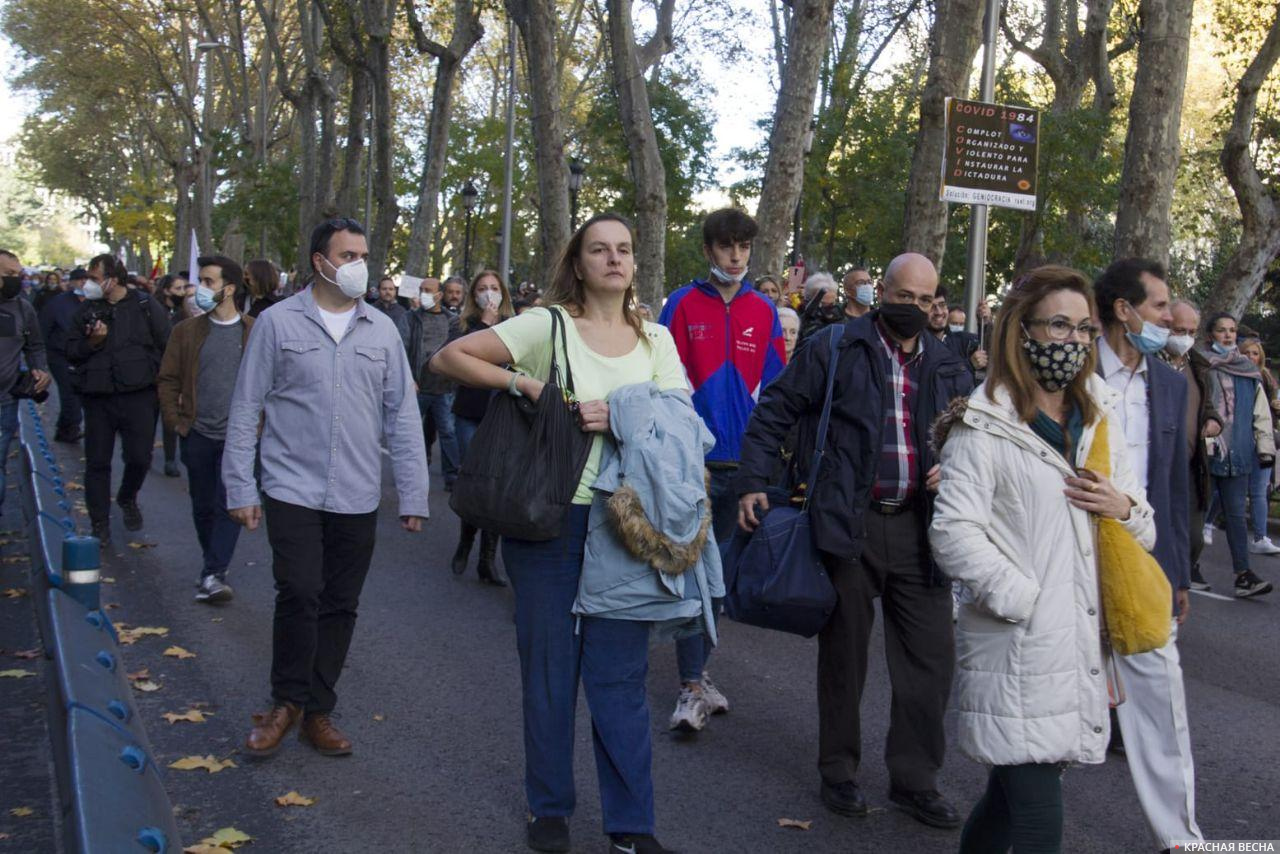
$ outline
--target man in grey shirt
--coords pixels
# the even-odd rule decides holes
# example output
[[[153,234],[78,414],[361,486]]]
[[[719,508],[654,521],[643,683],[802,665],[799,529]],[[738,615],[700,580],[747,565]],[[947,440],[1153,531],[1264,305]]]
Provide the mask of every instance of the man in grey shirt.
[[[352,637],[359,597],[372,556],[381,490],[382,448],[385,443],[399,499],[401,526],[416,533],[428,515],[428,474],[413,381],[402,342],[393,322],[362,300],[367,283],[367,243],[360,223],[345,218],[326,220],[312,231],[310,249],[315,278],[310,288],[262,312],[248,341],[231,403],[222,467],[231,516],[252,531],[265,515],[276,589],[271,676],[273,707],[256,716],[245,750],[256,757],[274,753],[289,730],[302,719],[302,739],[324,755],[349,755],[353,746],[330,719],[336,703],[335,689]],[[253,476],[260,422],[261,499]]]
[[[242,267],[226,256],[199,257],[198,284],[195,300],[204,313],[178,323],[171,333],[157,377],[159,404],[165,428],[180,436],[182,460],[187,469],[194,524],[203,559],[195,600],[209,605],[229,601],[234,594],[225,577],[239,537],[240,525],[228,515],[221,468],[230,403],[246,341],[254,320],[240,313],[236,300],[246,292]]]
[[[441,465],[446,491],[450,491],[458,475],[461,463],[452,410],[454,399],[454,385],[449,380],[426,369],[427,362],[442,346],[460,334],[459,319],[443,310],[439,278],[427,277],[421,282],[418,305],[409,315],[408,357],[418,388],[418,402],[423,418],[425,442],[429,448],[432,434],[438,436],[441,448]]]
[[[11,251],[0,249],[0,362],[0,508],[7,493],[6,474],[10,446],[18,431],[18,403],[10,392],[21,371],[21,358],[25,357],[35,383],[34,391],[43,392],[50,383],[43,340],[36,313],[31,304],[21,297],[22,267],[18,257]]]

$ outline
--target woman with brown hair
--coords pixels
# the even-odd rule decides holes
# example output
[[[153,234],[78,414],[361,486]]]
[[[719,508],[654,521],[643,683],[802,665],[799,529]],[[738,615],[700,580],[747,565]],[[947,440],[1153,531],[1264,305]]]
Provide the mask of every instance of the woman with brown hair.
[[[651,729],[645,682],[651,623],[640,619],[575,616],[572,611],[582,575],[591,504],[611,415],[607,398],[622,386],[653,382],[662,390],[687,388],[674,340],[664,326],[644,322],[636,313],[634,239],[630,224],[619,215],[602,213],[578,228],[563,252],[545,299],[550,308],[535,308],[496,327],[459,338],[433,357],[432,368],[460,383],[538,400],[556,347],[560,366],[570,365],[583,430],[595,436],[560,536],[548,541],[505,540],[504,555],[516,598],[517,643],[522,674],[529,846],[540,851],[570,851],[568,818],[574,810],[573,749],[577,688],[581,678],[590,710],[605,833],[611,835],[610,851],[651,854],[668,851],[654,838]],[[552,311],[565,321],[565,345],[551,343]]]
[[[466,293],[460,315],[461,334],[487,330],[514,316],[514,309],[509,290],[500,275],[495,270],[485,269],[474,276]],[[456,387],[451,411],[454,417],[454,426],[460,465],[487,410],[492,394],[492,389],[461,384]],[[481,582],[497,586],[506,586],[506,582],[497,574],[496,563],[499,536],[487,531],[480,531],[480,552],[477,570]],[[459,541],[451,561],[451,569],[455,575],[464,575],[477,534],[477,528],[462,520]],[[436,431],[427,431],[429,437]]]
[[[245,305],[240,306],[249,316],[255,318],[264,310],[278,301],[274,296],[279,283],[279,270],[271,261],[264,259],[257,259],[249,262],[245,269],[246,287]]]
[[[956,627],[956,697],[961,751],[991,768],[985,793],[971,812],[961,837],[960,852],[1060,852],[1063,818],[1061,774],[1067,763],[1103,763],[1108,742],[1108,695],[1094,526],[1095,517],[1114,517],[1148,550],[1155,544],[1153,515],[1130,468],[1123,434],[1107,417],[1119,398],[1094,371],[1095,308],[1089,283],[1079,272],[1061,267],[1040,267],[1014,282],[996,321],[987,378],[966,403],[941,418],[934,434],[941,447],[941,482],[929,535],[938,567],[963,584]],[[1083,468],[1096,442],[1106,442],[1111,476]]]

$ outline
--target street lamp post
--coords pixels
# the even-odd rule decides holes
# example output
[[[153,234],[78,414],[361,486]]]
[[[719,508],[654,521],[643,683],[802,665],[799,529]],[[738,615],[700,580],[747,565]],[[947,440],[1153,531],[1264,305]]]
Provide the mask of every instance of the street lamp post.
[[[472,215],[479,199],[479,192],[471,181],[467,180],[461,193],[462,201],[465,211],[464,238],[463,276],[466,280],[470,278],[470,256]]]
[[[578,196],[585,172],[585,165],[575,158],[569,158],[569,188],[571,204],[571,232],[576,231],[578,214]]]
[[[803,152],[804,158],[802,162],[801,181],[801,189],[797,199],[793,220],[792,266],[795,265],[799,257],[799,248],[801,221],[801,213],[805,165],[812,150],[816,125],[816,119],[812,119],[803,136]]]

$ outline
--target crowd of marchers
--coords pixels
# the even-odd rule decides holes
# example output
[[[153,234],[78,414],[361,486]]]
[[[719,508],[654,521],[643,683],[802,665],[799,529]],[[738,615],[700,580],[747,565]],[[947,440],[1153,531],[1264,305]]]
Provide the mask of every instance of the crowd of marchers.
[[[555,537],[506,537],[464,518],[449,567],[464,575],[478,540],[479,579],[511,590],[522,685],[528,847],[568,852],[575,791],[572,757],[578,685],[587,697],[606,841],[611,852],[658,852],[645,673],[652,644],[676,644],[671,728],[696,733],[729,708],[732,690],[709,677],[726,588],[725,549],[751,535],[777,502],[803,502],[836,603],[818,634],[817,795],[828,810],[857,821],[878,799],[859,785],[863,715],[888,715],[888,801],[927,826],[958,829],[960,852],[1060,852],[1065,769],[1124,754],[1155,851],[1202,839],[1195,817],[1195,778],[1177,632],[1191,615],[1190,589],[1210,589],[1198,557],[1223,518],[1236,598],[1258,598],[1273,589],[1250,561],[1280,552],[1266,532],[1280,398],[1259,339],[1227,313],[1208,316],[1174,294],[1163,266],[1141,258],[1120,259],[1093,279],[1060,265],[1033,269],[1002,288],[998,305],[982,300],[970,333],[963,308],[926,257],[907,253],[887,261],[878,279],[862,266],[835,277],[796,265],[784,275],[749,275],[756,222],[736,208],[710,213],[701,232],[707,273],[671,292],[656,313],[635,296],[635,231],[623,216],[599,214],[574,231],[548,282],[511,292],[501,272],[423,280],[411,296],[392,278],[369,282],[365,230],[355,219],[327,219],[313,230],[306,280],[288,283],[269,262],[202,256],[197,269],[151,281],[130,275],[112,254],[31,284],[13,253],[0,252],[0,459],[16,436],[18,400],[58,386],[57,440],[85,445],[85,497],[93,534],[112,540],[112,454],[119,439],[124,470],[113,499],[127,531],[144,527],[139,495],[162,423],[165,475],[186,475],[200,556],[196,600],[218,606],[234,598],[229,569],[240,532],[264,526],[273,552],[272,705],[255,715],[243,749],[257,758],[273,755],[293,729],[322,756],[351,755],[354,744],[331,715],[375,543],[386,451],[402,530],[418,534],[428,517],[429,467],[437,456],[445,492],[461,488],[500,447],[472,442],[505,395],[537,404],[546,390],[563,398],[589,444]],[[1099,526],[1110,525],[1155,559],[1167,582],[1167,641],[1126,655],[1113,645],[1100,586]],[[990,769],[985,792],[940,792],[947,708],[957,710],[959,751]],[[876,602],[879,598],[893,701],[889,709],[862,708]],[[631,540],[639,527],[654,551],[641,555]]]

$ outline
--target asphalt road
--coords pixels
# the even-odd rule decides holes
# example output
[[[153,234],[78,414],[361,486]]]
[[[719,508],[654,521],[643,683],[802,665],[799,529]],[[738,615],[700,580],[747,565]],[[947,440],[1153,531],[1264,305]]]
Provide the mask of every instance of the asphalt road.
[[[275,758],[257,761],[238,752],[253,712],[267,704],[273,591],[265,532],[243,534],[230,577],[237,599],[223,608],[193,602],[200,564],[184,481],[162,476],[159,448],[141,499],[147,526],[130,536],[114,518],[115,548],[105,556],[103,598],[116,622],[169,628],[167,637],[145,637],[123,650],[129,671],[147,667],[161,690],[135,697],[162,766],[186,755],[214,755],[237,764],[218,773],[167,770],[166,784],[187,844],[230,825],[254,837],[253,851],[520,852],[524,849],[523,756],[511,593],[448,572],[458,527],[442,491],[432,493],[433,517],[420,535],[403,533],[392,511],[384,514],[352,648],[339,689],[339,724],[356,743],[353,757],[323,758],[292,738]],[[727,623],[710,668],[733,707],[695,738],[673,736],[664,728],[678,689],[673,648],[653,648],[649,675],[659,839],[684,852],[952,851],[959,835],[926,828],[889,807],[882,753],[890,694],[878,630],[864,705],[865,764],[860,782],[879,811],[862,820],[842,818],[825,811],[816,794],[815,642]],[[1207,839],[1280,839],[1280,595],[1244,602],[1197,595],[1181,643],[1197,769],[1198,819]],[[0,680],[0,851],[52,851],[52,821],[38,679]],[[1069,770],[1065,777],[1067,851],[1130,852],[1153,850],[1123,761]],[[576,757],[579,803],[572,824],[576,852],[604,850],[585,702],[580,707]],[[965,812],[982,791],[985,769],[952,752],[939,784]],[[29,599],[0,600],[5,650],[32,647]],[[1208,550],[1207,575],[1219,591],[1230,591],[1225,536]],[[160,715],[197,706],[210,716],[205,724],[167,723]],[[277,807],[273,799],[293,790],[316,800],[310,807]],[[1280,558],[1258,558],[1256,572],[1280,583]],[[0,564],[0,588],[22,578],[15,567]],[[183,661],[160,654],[173,643],[197,654]],[[808,830],[780,828],[781,817],[813,822]],[[2,527],[15,528],[16,500],[7,502]],[[36,814],[19,819],[8,809],[30,802]]]

